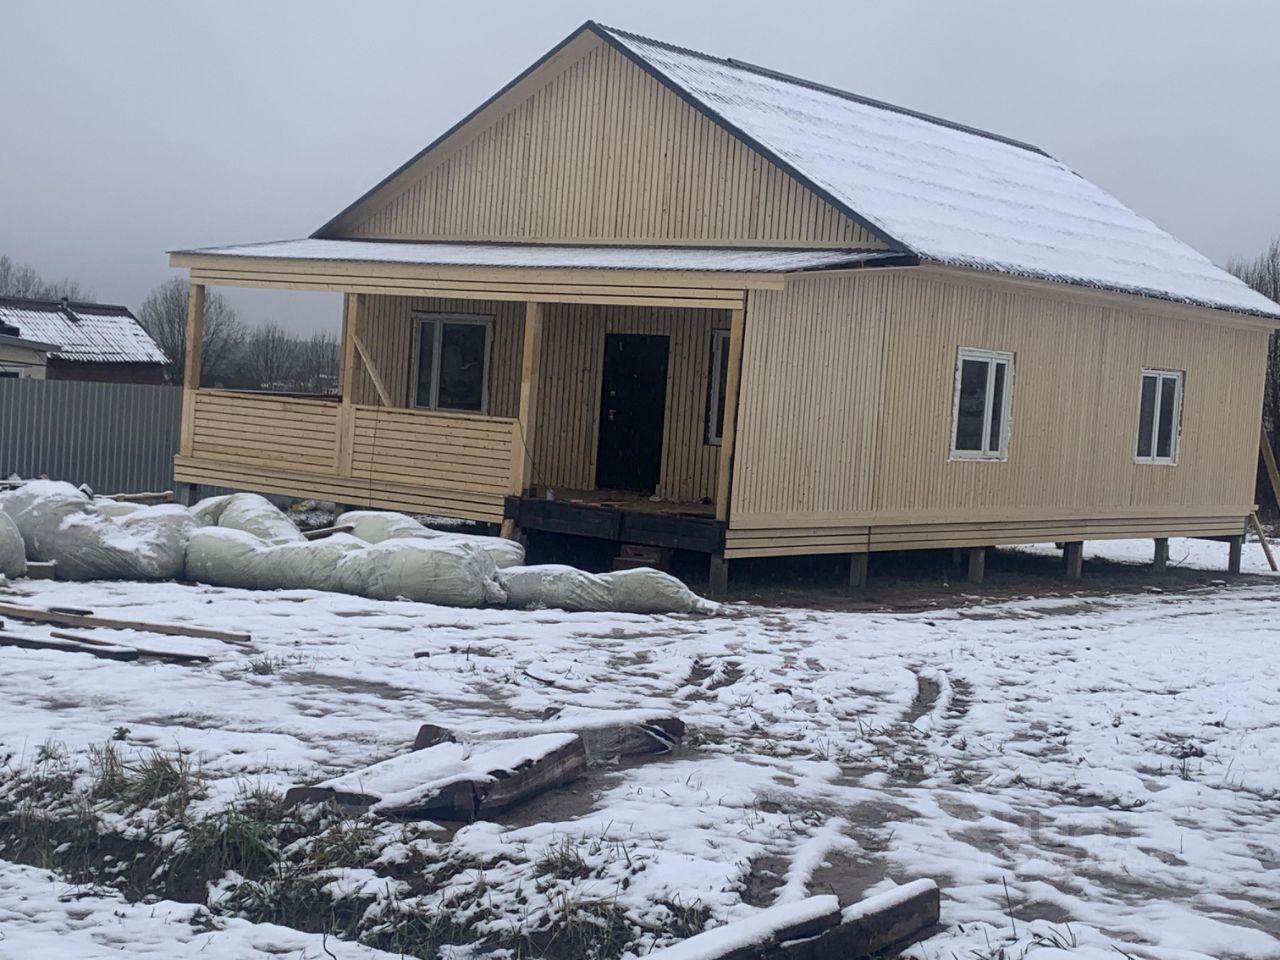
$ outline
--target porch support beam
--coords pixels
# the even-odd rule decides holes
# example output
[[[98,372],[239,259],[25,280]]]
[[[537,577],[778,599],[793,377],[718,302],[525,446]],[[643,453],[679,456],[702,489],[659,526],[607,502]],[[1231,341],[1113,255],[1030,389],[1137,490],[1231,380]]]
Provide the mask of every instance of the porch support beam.
[[[341,352],[339,375],[339,389],[341,401],[338,426],[338,442],[335,467],[338,475],[345,477],[352,475],[355,424],[354,401],[356,352],[355,341],[363,308],[363,297],[356,294],[345,294],[344,299]]]
[[[358,332],[353,333],[352,338],[354,347],[360,358],[373,384],[383,407],[393,406],[388,392]]]
[[[512,492],[521,496],[533,482],[534,456],[534,433],[537,419],[539,395],[538,390],[542,356],[544,307],[541,302],[529,301],[526,306],[523,330],[521,377],[516,441],[513,447]]]
[[[193,450],[196,394],[200,386],[205,304],[205,288],[203,284],[189,283],[185,343],[185,357],[183,375],[182,414],[179,453],[184,456],[191,456]]]
[[[745,308],[730,311],[730,327],[729,348],[719,465],[717,475],[715,503],[717,520],[728,523],[735,449],[746,311]]]

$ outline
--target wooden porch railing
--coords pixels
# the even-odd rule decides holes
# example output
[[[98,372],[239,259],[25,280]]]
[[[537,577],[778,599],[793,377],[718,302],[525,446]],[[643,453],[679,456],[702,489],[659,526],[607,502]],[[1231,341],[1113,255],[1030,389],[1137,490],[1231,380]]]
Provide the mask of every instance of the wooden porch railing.
[[[362,405],[345,405],[335,400],[220,390],[202,389],[189,392],[192,408],[184,417],[189,423],[175,467],[175,479],[186,482],[220,485],[334,500],[344,503],[406,509],[494,522],[501,519],[503,498],[519,488],[523,459],[514,419]]]

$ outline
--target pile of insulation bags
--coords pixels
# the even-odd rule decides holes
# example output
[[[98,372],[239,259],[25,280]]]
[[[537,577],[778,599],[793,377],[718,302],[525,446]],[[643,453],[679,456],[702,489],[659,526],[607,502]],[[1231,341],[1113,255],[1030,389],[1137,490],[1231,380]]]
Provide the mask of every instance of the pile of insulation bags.
[[[32,481],[0,496],[0,576],[21,577],[27,561],[55,561],[60,580],[188,580],[223,586],[256,589],[318,589],[387,600],[402,599],[453,606],[556,607],[573,611],[609,611],[639,613],[706,612],[714,608],[673,577],[655,570],[639,569],[599,575],[560,565],[524,566],[524,548],[504,538],[435,531],[402,514],[358,510],[340,515],[335,523],[353,530],[309,542],[281,510],[257,494],[234,494],[204,499],[191,508],[173,504],[142,506],[95,498],[62,481]]]

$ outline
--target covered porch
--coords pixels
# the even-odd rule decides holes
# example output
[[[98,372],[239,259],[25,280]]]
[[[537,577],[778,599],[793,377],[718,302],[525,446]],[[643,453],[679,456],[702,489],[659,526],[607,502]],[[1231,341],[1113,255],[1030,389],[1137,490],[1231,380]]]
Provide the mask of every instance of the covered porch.
[[[181,445],[175,461],[175,480],[500,524],[509,536],[522,526],[721,555],[728,518],[744,327],[750,290],[783,288],[788,271],[857,267],[884,259],[884,251],[663,248],[303,240],[173,253],[170,262],[191,272]],[[198,383],[205,288],[219,285],[341,292],[344,296],[339,395],[320,397],[209,389]]]

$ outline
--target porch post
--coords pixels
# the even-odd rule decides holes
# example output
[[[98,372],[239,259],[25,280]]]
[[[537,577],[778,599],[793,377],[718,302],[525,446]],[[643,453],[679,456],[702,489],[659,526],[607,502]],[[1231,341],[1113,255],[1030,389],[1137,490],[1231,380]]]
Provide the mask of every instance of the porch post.
[[[196,390],[200,387],[205,298],[205,285],[189,283],[187,317],[185,339],[185,359],[183,373],[182,414],[179,451],[182,456],[190,457],[193,451]]]
[[[354,395],[357,330],[363,304],[361,295],[348,293],[344,297],[344,303],[339,378],[340,404],[338,422],[338,433],[335,460],[336,473],[340,476],[351,476],[354,438]]]
[[[533,477],[534,434],[537,420],[538,396],[538,381],[540,374],[542,347],[543,303],[528,301],[524,320],[519,409],[513,448],[511,486],[512,494],[523,495],[531,484]]]
[[[728,366],[723,416],[723,422],[715,501],[717,520],[727,521],[729,516],[729,504],[736,437],[736,425],[740,390],[745,312],[745,308],[731,311]]]

